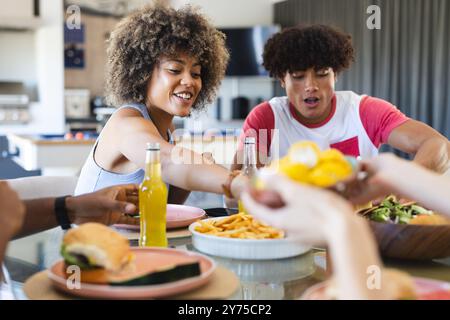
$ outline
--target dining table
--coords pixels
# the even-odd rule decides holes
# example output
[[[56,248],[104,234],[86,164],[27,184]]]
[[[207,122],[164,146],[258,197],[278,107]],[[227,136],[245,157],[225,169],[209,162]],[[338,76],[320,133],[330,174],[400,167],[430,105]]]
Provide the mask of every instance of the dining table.
[[[329,278],[332,272],[327,254],[326,248],[320,248],[312,247],[309,251],[297,256],[278,259],[252,260],[228,258],[219,256],[209,255],[219,267],[235,277],[236,281],[236,286],[232,288],[232,292],[226,292],[226,296],[218,294],[217,299],[242,300],[292,300],[301,299],[307,289]],[[26,284],[38,274],[45,278],[44,272],[55,260],[60,259],[59,250],[63,232],[60,228],[55,228],[45,245],[36,246],[34,243],[30,243],[30,248],[34,247],[38,258],[36,263],[6,256],[5,264],[10,274],[15,298],[20,299],[46,299],[46,297],[28,297],[26,290]],[[390,259],[383,258],[384,266],[394,268],[407,272],[412,276],[446,282],[450,282],[450,258],[423,261]],[[192,242],[192,236],[188,229],[184,227],[168,231],[168,247],[180,250],[198,252]],[[119,229],[115,229],[128,238],[132,247],[138,246],[138,232]],[[80,299],[76,295],[66,298]]]

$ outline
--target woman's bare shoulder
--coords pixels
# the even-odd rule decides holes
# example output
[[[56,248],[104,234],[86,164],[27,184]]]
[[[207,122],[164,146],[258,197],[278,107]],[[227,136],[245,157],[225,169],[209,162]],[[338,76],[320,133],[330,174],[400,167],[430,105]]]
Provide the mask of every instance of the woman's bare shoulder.
[[[112,130],[116,134],[135,132],[142,131],[148,131],[153,132],[156,128],[151,120],[145,118],[139,110],[132,108],[122,108],[114,113],[108,121],[105,130],[108,126],[108,130]]]
[[[132,118],[138,117],[143,118],[143,117],[142,113],[138,110],[134,108],[128,107],[130,108],[122,108],[114,112],[112,116],[111,115],[111,119],[115,119]]]

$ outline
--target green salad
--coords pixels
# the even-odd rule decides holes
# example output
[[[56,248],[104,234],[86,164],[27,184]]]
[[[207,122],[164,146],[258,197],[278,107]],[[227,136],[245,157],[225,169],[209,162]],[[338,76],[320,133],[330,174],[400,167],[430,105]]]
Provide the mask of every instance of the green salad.
[[[360,213],[362,215],[368,218],[373,221],[385,223],[404,224],[409,224],[412,219],[417,215],[432,215],[433,212],[422,207],[414,203],[401,204],[397,200],[395,196],[391,195],[386,198],[377,206],[367,209]]]

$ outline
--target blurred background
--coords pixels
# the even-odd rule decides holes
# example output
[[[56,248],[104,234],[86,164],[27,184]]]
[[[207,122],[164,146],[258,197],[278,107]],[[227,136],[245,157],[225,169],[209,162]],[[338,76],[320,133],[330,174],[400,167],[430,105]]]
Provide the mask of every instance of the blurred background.
[[[227,37],[227,45],[231,53],[231,60],[216,100],[202,113],[183,119],[175,119],[176,128],[182,128],[194,137],[184,145],[200,152],[212,152],[218,163],[229,165],[236,149],[238,134],[245,118],[254,106],[276,95],[285,95],[278,82],[268,77],[261,65],[264,43],[273,33],[283,28],[299,24],[320,23],[332,25],[352,35],[357,61],[339,77],[336,90],[349,90],[386,99],[394,104],[408,116],[427,123],[450,138],[450,1],[446,0],[233,0],[173,0],[167,2],[176,7],[188,3],[198,6]],[[67,176],[76,177],[104,124],[115,109],[104,103],[104,76],[106,57],[106,41],[117,22],[125,15],[150,0],[0,0],[0,180],[29,176]],[[186,203],[204,208],[222,206],[222,196],[193,192]],[[33,256],[26,242],[16,242],[12,247],[20,258],[43,264],[39,255]],[[380,10],[380,29],[368,29],[367,21],[373,13],[366,10],[372,5],[377,5]],[[201,137],[207,129],[214,129],[216,137]],[[79,30],[70,27],[77,22],[81,23]],[[37,246],[42,246],[43,241],[37,241]]]
[[[227,37],[227,44],[231,53],[231,60],[216,100],[205,112],[183,119],[175,119],[176,126],[192,133],[201,133],[213,127],[220,134],[237,135],[245,117],[253,107],[275,95],[285,94],[277,81],[269,78],[261,65],[263,46],[268,37],[282,28],[298,24],[321,23],[333,25],[352,35],[357,59],[350,69],[338,77],[337,90],[351,90],[385,99],[393,103],[408,116],[426,122],[446,136],[450,137],[450,42],[448,36],[450,28],[450,2],[445,0],[338,0],[244,0],[175,0],[167,2],[176,7],[188,3],[198,6]],[[115,25],[124,15],[150,1],[148,0],[18,0],[14,1],[0,0],[0,152],[0,179],[31,175],[72,175],[76,174],[90,149],[96,136],[114,109],[104,103],[104,70],[106,59],[106,41]],[[380,8],[381,29],[370,30],[366,24],[371,14],[366,11],[373,4]],[[81,29],[70,28],[74,15],[78,14]]]

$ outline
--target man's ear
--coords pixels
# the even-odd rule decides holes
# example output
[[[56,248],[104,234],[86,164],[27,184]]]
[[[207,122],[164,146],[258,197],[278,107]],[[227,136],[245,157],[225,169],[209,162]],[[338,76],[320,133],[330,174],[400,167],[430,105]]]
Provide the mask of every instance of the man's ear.
[[[285,88],[285,83],[284,79],[280,77],[278,80],[280,81],[280,84],[282,88]]]

